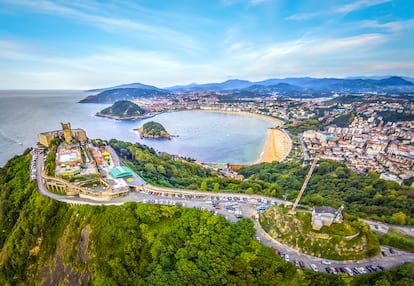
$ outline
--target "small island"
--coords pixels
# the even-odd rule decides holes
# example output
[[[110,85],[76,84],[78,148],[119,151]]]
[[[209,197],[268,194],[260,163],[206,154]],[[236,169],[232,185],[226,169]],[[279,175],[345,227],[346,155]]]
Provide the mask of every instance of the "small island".
[[[109,107],[104,109],[96,114],[97,116],[109,118],[119,120],[126,120],[141,119],[150,117],[153,115],[146,113],[148,112],[136,104],[130,101],[124,100],[120,101],[116,101],[113,105]]]
[[[138,130],[141,137],[142,138],[162,139],[161,138],[171,139],[172,137],[160,123],[152,121],[148,121],[150,122],[146,122],[143,126],[135,130]]]

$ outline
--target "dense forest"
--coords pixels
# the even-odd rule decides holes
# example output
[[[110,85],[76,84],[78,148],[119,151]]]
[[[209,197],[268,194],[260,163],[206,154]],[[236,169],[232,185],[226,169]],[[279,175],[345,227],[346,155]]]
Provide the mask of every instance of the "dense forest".
[[[130,203],[120,206],[73,206],[44,197],[38,193],[35,183],[29,181],[30,154],[26,151],[22,156],[14,157],[0,170],[0,270],[0,285],[76,285],[80,284],[101,285],[391,285],[414,285],[414,263],[406,264],[394,270],[355,277],[350,277],[329,275],[296,268],[275,255],[273,250],[263,246],[253,237],[254,231],[252,222],[247,219],[239,220],[236,224],[232,224],[220,216],[215,216],[208,212],[171,206],[149,205]]]
[[[346,206],[344,211],[361,217],[365,217],[392,223],[397,224],[414,224],[414,189],[406,186],[401,186],[394,182],[380,179],[378,173],[370,173],[365,176],[354,172],[348,168],[342,163],[330,160],[321,160],[315,170],[309,182],[308,186],[301,202],[310,206],[317,205],[327,205],[337,208],[342,205]],[[288,163],[266,163],[250,166],[238,171],[250,180],[264,182],[278,185],[283,191],[282,193],[288,195],[288,199],[293,200],[295,199],[303,183],[309,167],[303,167],[301,163],[292,162]]]
[[[258,164],[243,168],[237,171],[246,178],[241,181],[222,177],[219,173],[211,171],[193,163],[181,159],[179,160],[168,154],[159,154],[153,149],[143,145],[111,140],[110,143],[121,157],[129,161],[129,166],[142,176],[148,183],[169,187],[193,189],[209,191],[234,192],[252,194],[261,194],[281,198],[287,195],[288,199],[294,201],[303,183],[309,167],[305,167],[300,163],[296,162],[280,163],[275,162]],[[370,173],[366,176],[355,173],[342,163],[329,160],[321,160],[316,168],[301,202],[310,206],[319,205],[327,205],[337,208],[341,205],[345,205],[345,212],[364,217],[401,225],[414,224],[414,189],[406,186],[401,186],[394,182],[380,179],[378,174]]]
[[[351,124],[355,117],[356,113],[354,112],[348,112],[348,113],[341,115],[335,118],[335,119],[330,123],[342,128],[347,127]]]
[[[146,111],[136,104],[130,101],[126,100],[119,100],[121,101],[116,101],[113,105],[104,109],[97,114],[103,116],[107,115],[116,117],[121,118],[126,118],[145,115]]]
[[[387,123],[388,122],[408,121],[410,121],[414,120],[414,114],[408,114],[403,112],[389,111],[382,111],[377,113],[379,114],[377,115],[381,116],[383,121]]]
[[[30,155],[26,153],[22,156],[12,158],[0,172],[0,224],[2,228],[0,235],[0,285],[7,285],[58,285],[90,284],[95,285],[315,285],[321,282],[331,285],[342,285],[343,278],[299,270],[275,255],[273,250],[263,246],[253,237],[254,231],[252,222],[247,219],[239,220],[236,224],[232,224],[223,217],[215,216],[208,212],[171,206],[148,205],[129,203],[122,206],[73,206],[52,200],[42,196],[38,193],[34,182],[29,182],[29,173]]]

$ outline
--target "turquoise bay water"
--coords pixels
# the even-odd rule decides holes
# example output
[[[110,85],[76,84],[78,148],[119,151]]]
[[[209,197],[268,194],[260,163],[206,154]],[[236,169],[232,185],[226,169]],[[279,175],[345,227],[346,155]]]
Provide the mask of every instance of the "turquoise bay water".
[[[257,160],[263,148],[267,134],[267,128],[271,127],[272,123],[257,118],[233,114],[215,113],[196,111],[165,113],[149,119],[129,121],[119,121],[97,117],[93,114],[110,105],[100,104],[79,104],[78,101],[86,96],[84,92],[74,91],[0,91],[0,166],[4,165],[13,155],[21,154],[26,148],[35,146],[38,132],[60,129],[60,122],[71,122],[72,128],[81,128],[85,129],[89,138],[116,139],[132,142],[142,143],[161,151],[197,159],[204,162],[250,164]],[[151,119],[162,124],[170,134],[178,136],[170,140],[161,140],[141,139],[133,129],[138,128]]]

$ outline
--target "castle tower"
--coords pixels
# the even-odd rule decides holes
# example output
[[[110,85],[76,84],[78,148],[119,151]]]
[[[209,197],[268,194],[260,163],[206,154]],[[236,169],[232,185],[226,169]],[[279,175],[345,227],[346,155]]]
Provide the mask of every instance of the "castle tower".
[[[71,126],[69,122],[67,123],[61,123],[62,129],[64,133],[64,138],[67,143],[69,143],[71,142],[73,138],[72,135]]]

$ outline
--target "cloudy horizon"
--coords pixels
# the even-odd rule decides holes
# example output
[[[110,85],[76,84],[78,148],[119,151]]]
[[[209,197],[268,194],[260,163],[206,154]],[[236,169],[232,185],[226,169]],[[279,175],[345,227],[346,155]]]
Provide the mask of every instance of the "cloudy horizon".
[[[408,0],[291,1],[283,0],[222,0],[192,3],[188,1],[109,1],[104,3],[96,1],[62,1],[0,0],[0,89],[89,89],[134,82],[138,82],[163,87],[192,83],[220,82],[235,78],[256,81],[272,78],[299,77],[303,76],[320,77],[376,76],[395,75],[414,77],[414,55],[412,51],[414,35],[414,9]]]

